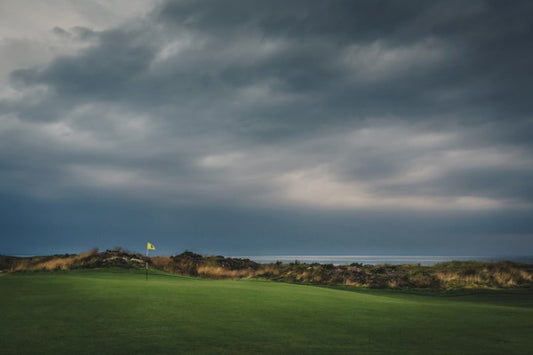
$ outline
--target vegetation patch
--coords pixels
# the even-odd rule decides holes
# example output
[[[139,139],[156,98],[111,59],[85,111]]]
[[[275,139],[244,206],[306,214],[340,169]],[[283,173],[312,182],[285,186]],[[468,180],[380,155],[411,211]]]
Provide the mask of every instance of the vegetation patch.
[[[137,269],[144,268],[147,262],[151,268],[175,274],[214,279],[257,278],[283,282],[316,285],[343,285],[349,287],[360,287],[380,289],[424,289],[447,290],[466,288],[525,288],[533,286],[533,265],[511,262],[494,262],[456,261],[437,264],[433,266],[409,265],[365,265],[358,263],[347,265],[322,264],[314,263],[310,264],[297,262],[289,263],[274,263],[260,264],[245,258],[229,258],[221,256],[203,256],[189,251],[169,257],[148,257],[116,248],[102,252],[93,250],[83,254],[43,256],[27,258],[20,258],[5,256],[0,257],[0,268],[5,272],[67,270],[100,268],[105,267],[117,267]]]

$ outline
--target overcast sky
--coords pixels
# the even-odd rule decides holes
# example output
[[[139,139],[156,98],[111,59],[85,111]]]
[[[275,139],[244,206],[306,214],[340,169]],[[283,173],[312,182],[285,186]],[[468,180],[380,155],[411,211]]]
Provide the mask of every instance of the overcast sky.
[[[284,253],[323,254],[532,255],[533,249],[533,7],[532,1],[209,1],[55,0],[41,1],[1,0],[0,9],[0,254],[63,253],[118,246],[141,252],[147,240],[156,245],[158,254],[170,254],[184,250],[231,255]]]

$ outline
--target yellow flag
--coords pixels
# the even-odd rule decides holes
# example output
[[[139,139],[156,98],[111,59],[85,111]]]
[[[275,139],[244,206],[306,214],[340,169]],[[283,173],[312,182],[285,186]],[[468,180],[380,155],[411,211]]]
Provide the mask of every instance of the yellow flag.
[[[156,249],[154,245],[152,243],[148,242],[147,243],[147,250],[154,250]]]

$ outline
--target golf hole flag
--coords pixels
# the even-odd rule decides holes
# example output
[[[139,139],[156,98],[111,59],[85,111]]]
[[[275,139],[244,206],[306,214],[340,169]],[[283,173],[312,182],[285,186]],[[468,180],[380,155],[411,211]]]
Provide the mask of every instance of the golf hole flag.
[[[147,250],[154,250],[156,249],[154,245],[152,243],[148,242],[147,243]]]

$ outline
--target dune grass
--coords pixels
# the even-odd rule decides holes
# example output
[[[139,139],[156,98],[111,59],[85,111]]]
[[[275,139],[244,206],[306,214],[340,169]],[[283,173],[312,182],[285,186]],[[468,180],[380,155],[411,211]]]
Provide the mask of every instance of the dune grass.
[[[366,290],[354,291],[253,280],[209,280],[157,274],[145,281],[143,271],[129,270],[81,270],[75,271],[10,274],[0,278],[0,354],[48,353],[107,353],[111,354],[142,353],[350,353],[404,353],[415,354],[462,353],[497,354],[528,353],[533,347],[533,290],[484,291],[478,294],[424,295],[399,292]]]

